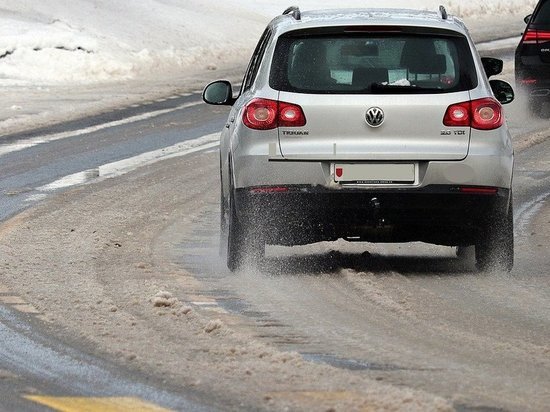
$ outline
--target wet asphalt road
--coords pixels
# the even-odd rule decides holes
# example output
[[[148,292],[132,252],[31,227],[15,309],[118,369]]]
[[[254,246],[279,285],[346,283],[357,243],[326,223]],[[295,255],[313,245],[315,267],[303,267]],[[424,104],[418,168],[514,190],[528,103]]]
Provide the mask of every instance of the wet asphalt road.
[[[516,252],[516,264],[512,273],[477,273],[472,256],[458,260],[453,249],[423,244],[383,245],[339,242],[294,248],[268,247],[266,260],[259,270],[246,269],[236,274],[229,273],[220,259],[211,259],[218,253],[218,209],[206,204],[190,230],[181,240],[174,259],[202,282],[201,294],[216,301],[215,310],[224,310],[242,317],[241,327],[250,329],[256,338],[278,346],[283,350],[299,352],[305,359],[328,364],[379,380],[424,390],[453,400],[458,411],[544,410],[550,400],[547,345],[550,339],[550,261],[548,244],[538,236],[545,234],[549,222],[533,223],[540,212],[548,209],[547,202],[550,196],[550,140],[517,155],[514,188]]]
[[[0,221],[4,221],[50,196],[58,194],[64,189],[46,190],[45,186],[61,178],[84,170],[95,169],[102,165],[162,148],[219,131],[225,122],[227,109],[210,108],[201,103],[199,94],[176,96],[163,102],[153,102],[137,108],[126,109],[91,118],[38,130],[31,133],[0,137],[0,159]],[[68,345],[52,338],[49,330],[31,314],[14,310],[12,305],[0,305],[0,382],[0,410],[50,410],[22,397],[39,393],[59,393],[68,396],[133,396],[171,409],[197,411],[215,410],[203,401],[194,401],[193,395],[171,392],[165,383],[151,381],[148,377],[140,377],[91,355],[93,348],[86,348],[81,342]],[[157,116],[68,138],[61,138],[45,143],[39,142],[57,134],[83,130],[91,130],[102,125],[161,110],[168,112]],[[12,299],[10,293],[2,288],[0,278],[0,303]],[[17,146],[32,141],[39,143],[19,151]]]
[[[28,133],[0,137],[0,221],[5,219],[26,208],[50,194],[40,188],[63,177],[85,170],[97,168],[102,165],[173,145],[173,144],[217,132],[221,129],[225,121],[225,108],[220,109],[210,108],[201,103],[200,95],[194,94],[189,96],[177,96],[162,102],[146,103],[137,108],[125,109],[90,118],[38,130]],[[170,109],[174,110],[158,116],[76,136],[37,144],[31,147],[2,154],[1,150],[11,150],[30,141],[38,141],[60,133],[71,135],[71,131],[90,130],[97,126],[161,110],[165,111]]]

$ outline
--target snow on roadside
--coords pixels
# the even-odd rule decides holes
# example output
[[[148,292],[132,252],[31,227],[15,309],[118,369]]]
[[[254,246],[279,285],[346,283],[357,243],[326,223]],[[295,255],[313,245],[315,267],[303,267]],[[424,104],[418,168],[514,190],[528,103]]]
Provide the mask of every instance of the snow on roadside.
[[[313,0],[290,1],[246,0],[228,0],[221,2],[210,0],[138,0],[130,2],[116,2],[104,0],[53,0],[45,2],[41,0],[8,1],[0,0],[0,86],[3,90],[3,100],[0,106],[0,134],[14,133],[113,109],[180,91],[194,91],[203,87],[206,81],[221,77],[237,79],[242,76],[243,68],[267,22],[291,3],[297,3],[303,10],[345,7],[380,7],[378,0],[328,0],[321,3]],[[465,17],[474,34],[479,33],[481,38],[494,38],[501,29],[511,33],[510,23],[519,24],[511,31],[519,34],[523,17],[533,9],[537,0],[488,0],[481,2],[470,0],[447,0],[446,5],[450,13]],[[383,7],[412,8],[436,10],[442,0],[391,0],[383,3]]]
[[[83,84],[108,81],[121,81],[142,76],[147,76],[173,68],[216,67],[216,62],[236,57],[244,58],[256,41],[259,33],[269,19],[282,11],[287,3],[261,0],[231,0],[221,3],[212,1],[179,1],[142,0],[129,3],[106,1],[74,0],[70,2],[30,0],[23,2],[8,2],[4,0],[0,4],[0,85],[54,84],[59,83]],[[495,0],[481,2],[450,0],[447,5],[450,12],[466,17],[497,14],[515,15],[520,12],[527,13],[533,8],[535,1]],[[384,3],[384,7],[400,7],[436,9],[441,0],[395,0]],[[322,8],[345,7],[376,7],[381,3],[371,0],[353,0],[335,1],[329,0],[322,3]],[[319,1],[304,0],[299,2],[304,10],[319,8]]]
[[[179,302],[177,298],[173,297],[171,293],[166,291],[159,291],[155,296],[151,298],[151,303],[152,303],[154,307],[173,307]]]

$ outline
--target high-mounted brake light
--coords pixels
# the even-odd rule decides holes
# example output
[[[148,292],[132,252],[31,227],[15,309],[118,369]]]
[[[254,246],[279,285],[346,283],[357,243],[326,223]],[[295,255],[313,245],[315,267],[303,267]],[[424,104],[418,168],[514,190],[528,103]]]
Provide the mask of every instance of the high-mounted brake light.
[[[499,128],[504,122],[504,118],[501,104],[493,98],[485,98],[481,99],[455,104],[448,107],[443,120],[445,126],[471,127],[475,129],[484,130],[491,130]]]
[[[243,114],[243,121],[246,126],[252,129],[259,130],[270,130],[279,127],[300,127],[306,125],[306,119],[301,107],[294,104],[267,99],[255,98],[245,106]]]
[[[546,42],[550,42],[550,31],[532,29],[528,29],[524,34],[522,40],[524,44],[537,44]]]

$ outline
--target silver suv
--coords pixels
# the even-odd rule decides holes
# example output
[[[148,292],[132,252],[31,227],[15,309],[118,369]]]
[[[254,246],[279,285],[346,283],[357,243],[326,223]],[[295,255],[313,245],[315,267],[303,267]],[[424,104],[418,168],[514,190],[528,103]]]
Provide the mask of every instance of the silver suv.
[[[501,104],[512,102],[515,94],[508,83],[487,78],[502,71],[502,60],[480,58],[464,24],[440,7],[439,12],[382,9],[334,10],[303,12],[293,6],[269,23],[251,58],[238,97],[234,97],[230,82],[222,80],[207,85],[202,98],[209,104],[232,106],[220,143],[221,197],[221,250],[227,254],[227,265],[232,272],[248,262],[256,263],[264,256],[266,244],[294,245],[341,239],[350,241],[395,242],[419,241],[461,247],[475,245],[477,266],[483,270],[495,267],[509,271],[513,265],[512,171],[513,149]]]

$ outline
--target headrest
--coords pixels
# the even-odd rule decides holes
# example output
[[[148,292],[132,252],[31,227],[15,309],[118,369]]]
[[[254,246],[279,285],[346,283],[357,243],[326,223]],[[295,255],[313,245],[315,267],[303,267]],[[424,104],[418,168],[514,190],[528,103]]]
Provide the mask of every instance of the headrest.
[[[433,40],[428,38],[415,38],[407,40],[403,48],[401,59],[401,66],[408,69],[410,72],[418,74],[444,74],[447,69],[446,60],[445,56],[441,54],[437,54]]]
[[[370,87],[374,83],[379,83],[388,82],[389,77],[388,74],[388,70],[384,68],[357,68],[353,70],[352,85],[356,87],[365,88]]]

